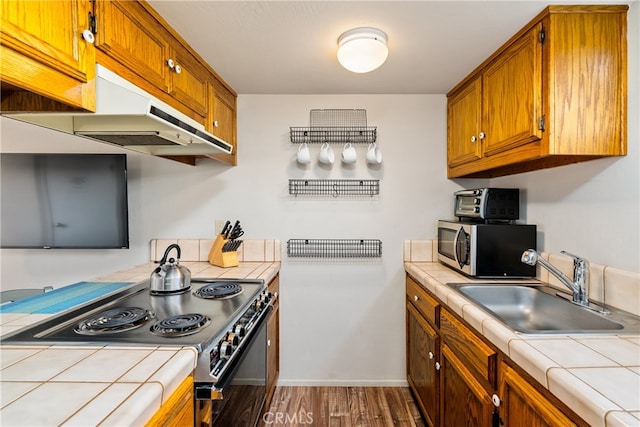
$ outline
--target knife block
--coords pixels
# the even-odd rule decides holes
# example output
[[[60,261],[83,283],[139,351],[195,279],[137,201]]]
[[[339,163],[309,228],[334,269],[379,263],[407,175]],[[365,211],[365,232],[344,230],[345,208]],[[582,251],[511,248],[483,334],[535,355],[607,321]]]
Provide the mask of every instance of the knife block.
[[[237,251],[223,252],[222,251],[223,246],[230,240],[224,238],[220,235],[218,235],[211,248],[208,256],[208,260],[210,264],[220,267],[231,267],[239,265],[239,260]]]

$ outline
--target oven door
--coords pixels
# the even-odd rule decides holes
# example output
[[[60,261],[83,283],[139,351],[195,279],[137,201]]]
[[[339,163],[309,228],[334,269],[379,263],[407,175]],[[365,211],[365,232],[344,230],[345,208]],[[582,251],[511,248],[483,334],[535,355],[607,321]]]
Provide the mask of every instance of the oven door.
[[[217,396],[213,400],[197,400],[197,415],[200,427],[217,426],[254,427],[258,421],[266,398],[267,354],[267,320],[273,307],[269,306],[260,318],[260,323],[253,328],[252,334],[239,357],[234,361],[234,365],[216,385],[202,384],[196,384],[196,397],[204,395]]]

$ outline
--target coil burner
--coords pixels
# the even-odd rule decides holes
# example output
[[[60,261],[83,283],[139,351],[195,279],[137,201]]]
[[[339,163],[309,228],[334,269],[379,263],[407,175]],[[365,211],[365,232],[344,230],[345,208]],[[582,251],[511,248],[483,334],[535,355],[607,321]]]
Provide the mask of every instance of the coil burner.
[[[139,307],[117,307],[99,313],[79,323],[74,329],[75,332],[82,335],[95,335],[109,333],[115,333],[127,331],[140,327],[150,319],[154,317],[153,312]]]
[[[150,330],[154,335],[171,338],[172,337],[181,337],[197,333],[211,323],[211,319],[204,315],[196,313],[188,313],[168,317],[155,323],[155,324],[151,326]]]
[[[241,285],[235,282],[213,282],[203,286],[197,290],[193,292],[195,296],[206,299],[220,299],[229,298],[237,295],[241,293],[242,289]]]

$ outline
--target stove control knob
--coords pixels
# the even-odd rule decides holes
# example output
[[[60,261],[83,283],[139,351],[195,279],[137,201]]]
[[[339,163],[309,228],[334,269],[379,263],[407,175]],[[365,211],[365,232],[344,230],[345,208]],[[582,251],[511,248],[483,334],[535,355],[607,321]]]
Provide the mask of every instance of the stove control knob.
[[[226,342],[230,344],[234,347],[236,347],[239,343],[240,337],[236,334],[232,332],[231,332],[227,334]]]
[[[255,310],[261,310],[266,305],[263,301],[259,300],[258,299],[255,303]]]
[[[239,324],[236,325],[234,329],[234,334],[239,337],[241,338],[245,336],[246,334],[246,329],[244,324],[239,323]]]
[[[231,356],[233,348],[232,347],[231,343],[227,342],[229,341],[225,341],[220,344],[219,358],[223,359],[227,359]]]

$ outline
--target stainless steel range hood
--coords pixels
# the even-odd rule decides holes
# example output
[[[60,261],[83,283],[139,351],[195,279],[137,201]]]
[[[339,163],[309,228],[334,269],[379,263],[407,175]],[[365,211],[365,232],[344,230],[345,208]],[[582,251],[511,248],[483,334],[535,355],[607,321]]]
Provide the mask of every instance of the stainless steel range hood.
[[[96,65],[96,113],[31,113],[5,114],[6,117],[124,147],[129,149],[154,155],[201,155],[227,153],[231,155],[233,147],[225,141],[205,131],[204,126],[149,94],[101,65]]]

